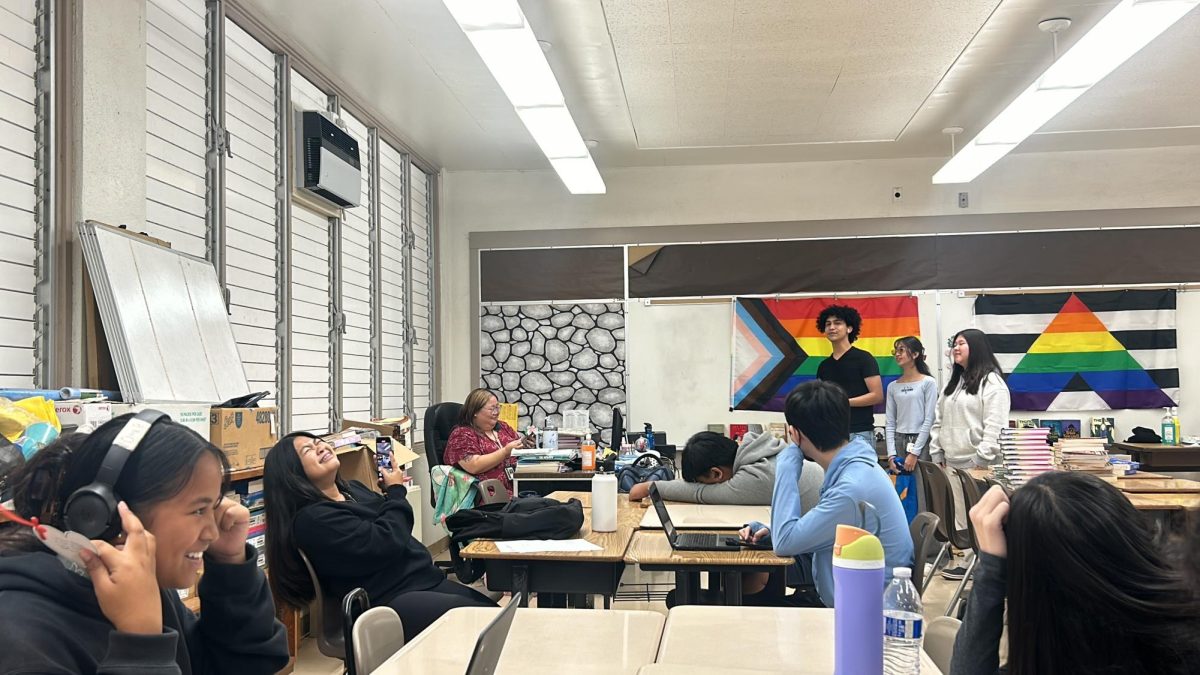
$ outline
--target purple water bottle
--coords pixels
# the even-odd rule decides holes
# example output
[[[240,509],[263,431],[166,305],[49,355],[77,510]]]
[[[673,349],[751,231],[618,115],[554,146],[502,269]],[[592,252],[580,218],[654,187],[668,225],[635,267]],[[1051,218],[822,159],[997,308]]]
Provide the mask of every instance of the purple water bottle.
[[[850,525],[838,524],[836,532],[833,561],[835,620],[835,675],[873,675],[883,673],[883,642],[880,636],[883,606],[884,568],[884,550],[878,538],[865,530]]]

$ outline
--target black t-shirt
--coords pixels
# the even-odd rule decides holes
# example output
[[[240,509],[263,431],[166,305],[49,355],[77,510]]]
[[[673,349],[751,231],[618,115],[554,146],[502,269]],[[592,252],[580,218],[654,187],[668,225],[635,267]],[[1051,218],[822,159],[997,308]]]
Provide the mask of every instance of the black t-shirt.
[[[878,364],[874,356],[864,350],[852,346],[839,360],[829,356],[818,367],[816,378],[838,384],[844,389],[850,399],[869,393],[864,379],[880,375]],[[873,407],[851,407],[850,432],[872,431],[874,427]]]

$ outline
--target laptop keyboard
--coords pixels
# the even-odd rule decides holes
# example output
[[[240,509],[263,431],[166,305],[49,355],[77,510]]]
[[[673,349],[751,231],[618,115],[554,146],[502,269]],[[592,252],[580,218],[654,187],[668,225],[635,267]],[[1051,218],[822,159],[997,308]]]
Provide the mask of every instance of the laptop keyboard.
[[[724,542],[721,535],[708,533],[680,533],[677,537],[677,547],[697,547],[714,548],[722,546]]]

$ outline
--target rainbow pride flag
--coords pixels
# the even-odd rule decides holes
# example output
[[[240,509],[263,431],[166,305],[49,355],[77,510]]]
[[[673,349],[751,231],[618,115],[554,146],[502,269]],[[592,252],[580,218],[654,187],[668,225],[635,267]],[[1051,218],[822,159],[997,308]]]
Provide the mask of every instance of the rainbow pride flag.
[[[734,303],[734,348],[732,369],[731,408],[739,410],[782,411],[787,394],[799,384],[815,378],[820,363],[832,354],[832,346],[816,324],[817,317],[826,306],[833,304],[845,305],[857,309],[864,319],[861,334],[853,345],[872,354],[878,360],[884,388],[900,376],[900,370],[892,357],[893,345],[897,338],[920,333],[917,298],[913,296],[884,296],[879,297],[778,299],[738,298]],[[884,411],[881,404],[875,411]]]
[[[1175,330],[1176,290],[1129,290],[1115,291],[980,296],[975,302],[976,326],[987,333],[1010,388],[1013,411],[1078,411],[1116,409],[1155,408],[1177,405],[1179,388]]]

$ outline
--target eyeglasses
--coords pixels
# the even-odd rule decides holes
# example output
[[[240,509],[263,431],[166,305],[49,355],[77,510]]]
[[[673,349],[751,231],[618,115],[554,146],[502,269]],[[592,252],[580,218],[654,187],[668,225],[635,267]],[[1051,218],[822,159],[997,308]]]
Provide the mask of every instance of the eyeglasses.
[[[489,406],[491,407],[487,407],[483,408],[484,411],[492,413],[497,413],[501,410],[499,406]]]
[[[907,348],[901,347],[896,347],[892,352],[893,355],[903,354],[908,352]]]

